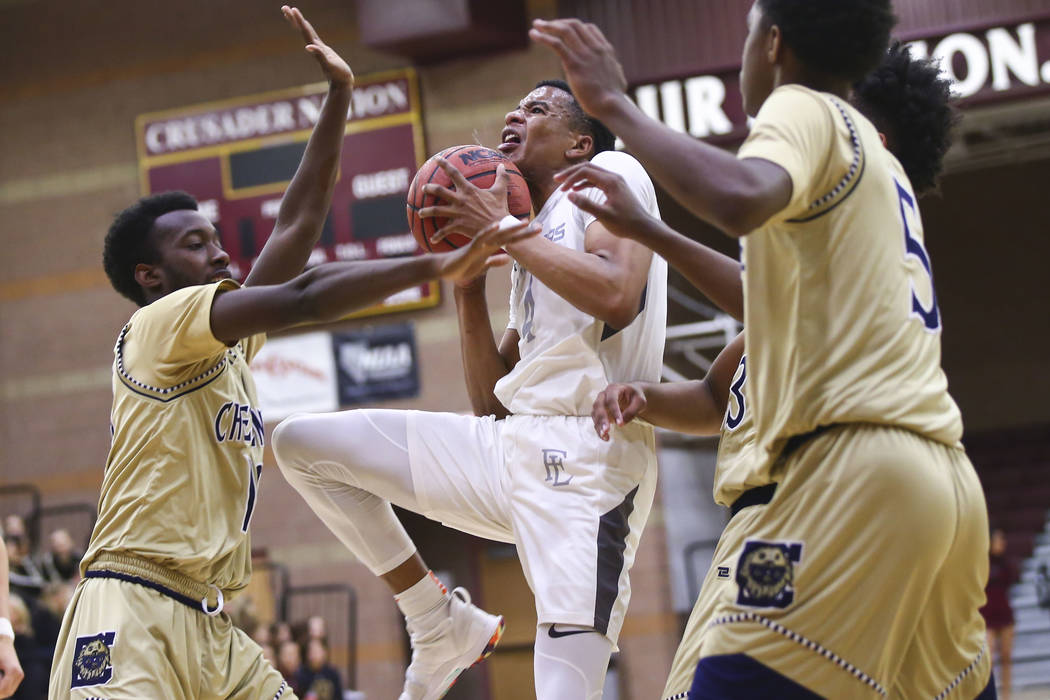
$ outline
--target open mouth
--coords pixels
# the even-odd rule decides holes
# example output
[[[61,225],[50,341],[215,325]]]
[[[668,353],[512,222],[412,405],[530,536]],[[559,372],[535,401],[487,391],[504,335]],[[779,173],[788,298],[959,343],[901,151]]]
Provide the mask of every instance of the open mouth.
[[[522,144],[522,137],[516,132],[509,128],[505,128],[501,134],[501,142],[497,148],[501,153],[508,154]]]

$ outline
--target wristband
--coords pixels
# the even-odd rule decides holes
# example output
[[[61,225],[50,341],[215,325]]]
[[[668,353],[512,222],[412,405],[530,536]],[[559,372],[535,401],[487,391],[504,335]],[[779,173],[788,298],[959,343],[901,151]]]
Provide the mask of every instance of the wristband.
[[[508,214],[501,219],[499,223],[499,230],[503,231],[513,227],[521,224],[522,222],[512,215]]]
[[[6,637],[13,641],[15,637],[14,631],[11,622],[8,618],[4,618],[0,617],[0,637]]]

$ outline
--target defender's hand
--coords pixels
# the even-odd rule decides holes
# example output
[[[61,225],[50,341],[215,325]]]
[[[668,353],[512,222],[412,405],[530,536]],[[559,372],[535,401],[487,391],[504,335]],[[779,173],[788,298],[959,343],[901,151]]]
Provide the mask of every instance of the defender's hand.
[[[550,21],[535,19],[529,34],[532,40],[553,50],[561,60],[566,77],[576,99],[586,113],[600,119],[607,109],[625,96],[627,83],[622,67],[616,57],[615,50],[597,26],[574,19],[562,19]]]
[[[507,265],[510,261],[510,257],[500,251],[502,247],[537,235],[541,230],[539,226],[529,223],[521,223],[501,230],[498,222],[486,227],[477,234],[470,244],[453,252],[440,254],[439,276],[464,287],[493,267]]]
[[[568,198],[580,209],[593,215],[613,234],[621,237],[638,240],[638,233],[653,219],[637,199],[623,178],[618,174],[587,162],[573,166],[554,175],[554,180],[561,183],[560,189],[570,191]],[[597,203],[580,192],[591,187],[601,190],[606,196],[605,203]]]
[[[312,26],[305,18],[299,9],[285,5],[280,9],[288,22],[299,30],[307,44],[305,48],[319,63],[326,78],[332,86],[354,87],[354,74],[344,59],[330,47],[323,42]]]
[[[0,675],[0,698],[8,698],[15,692],[24,677],[24,673],[15,652],[12,639],[5,637],[0,637]]]
[[[422,187],[425,193],[444,201],[444,204],[421,208],[417,214],[421,217],[447,217],[447,223],[430,238],[431,244],[437,243],[452,232],[473,238],[478,232],[508,215],[507,192],[509,177],[503,164],[498,165],[496,175],[491,188],[482,189],[475,186],[458,170],[444,158],[438,158],[438,164],[450,178],[455,190],[431,183]]]
[[[602,440],[609,441],[611,425],[622,426],[636,418],[647,407],[647,402],[644,392],[638,384],[624,384],[612,383],[597,396],[592,408],[592,418],[596,432]]]

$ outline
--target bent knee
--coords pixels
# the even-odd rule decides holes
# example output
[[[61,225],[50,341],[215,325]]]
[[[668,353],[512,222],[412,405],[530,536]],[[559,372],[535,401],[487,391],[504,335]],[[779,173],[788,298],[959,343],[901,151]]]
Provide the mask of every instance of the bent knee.
[[[279,467],[284,471],[304,464],[308,461],[303,458],[314,441],[310,439],[312,415],[305,413],[296,413],[281,421],[274,429],[271,436],[271,445]]]

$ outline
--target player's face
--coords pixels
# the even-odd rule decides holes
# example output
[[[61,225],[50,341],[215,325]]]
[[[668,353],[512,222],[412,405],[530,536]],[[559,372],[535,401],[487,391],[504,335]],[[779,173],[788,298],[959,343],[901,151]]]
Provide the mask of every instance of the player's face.
[[[551,86],[544,86],[534,90],[522,99],[517,108],[507,114],[498,150],[516,164],[526,179],[547,172],[555,172],[571,164],[566,154],[575,146],[579,135],[571,129],[572,98],[567,92]]]
[[[206,217],[196,210],[178,210],[163,215],[157,218],[151,233],[161,259],[157,272],[163,277],[163,294],[188,286],[204,284],[232,277],[229,267],[230,258],[221,245],[216,229]]]
[[[768,60],[768,43],[770,27],[756,0],[747,17],[748,31],[743,50],[740,81],[744,110],[747,115],[754,117],[773,89],[773,67]]]

